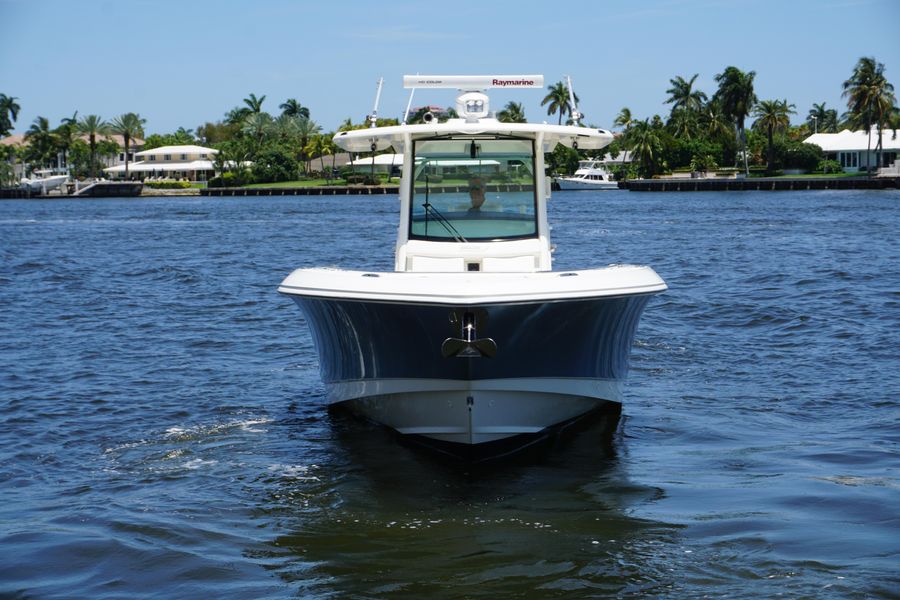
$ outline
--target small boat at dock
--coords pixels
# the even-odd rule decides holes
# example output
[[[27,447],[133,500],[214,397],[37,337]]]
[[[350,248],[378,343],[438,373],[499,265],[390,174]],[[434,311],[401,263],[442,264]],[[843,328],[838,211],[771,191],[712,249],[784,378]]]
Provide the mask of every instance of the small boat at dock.
[[[66,173],[58,173],[52,169],[34,170],[32,177],[23,177],[20,182],[20,188],[28,190],[33,193],[40,193],[44,194],[61,186],[69,180],[69,175]]]

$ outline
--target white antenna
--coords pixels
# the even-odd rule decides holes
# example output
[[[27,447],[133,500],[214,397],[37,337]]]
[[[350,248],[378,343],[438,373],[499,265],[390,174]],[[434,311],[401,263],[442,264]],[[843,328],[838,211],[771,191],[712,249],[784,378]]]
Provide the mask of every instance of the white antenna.
[[[379,79],[377,85],[377,90],[374,104],[372,113],[369,115],[368,119],[370,123],[370,128],[375,128],[377,123],[377,118],[378,106],[380,101],[380,97],[384,80],[383,77]]]
[[[575,98],[574,90],[570,76],[566,75],[567,84],[569,96],[569,105],[571,118],[576,126],[580,125],[580,121],[583,116],[578,110]]]
[[[413,98],[416,88],[412,88],[410,94],[408,102],[406,108],[403,119],[402,124],[407,124]]]

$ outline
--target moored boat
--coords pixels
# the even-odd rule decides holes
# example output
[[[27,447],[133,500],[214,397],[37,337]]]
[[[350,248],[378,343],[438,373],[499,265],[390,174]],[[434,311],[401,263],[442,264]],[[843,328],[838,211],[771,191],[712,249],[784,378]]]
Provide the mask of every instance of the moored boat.
[[[575,172],[572,176],[557,176],[555,179],[561,190],[607,190],[618,189],[618,182],[613,179],[612,175],[606,168],[602,161],[590,159],[588,160],[579,161],[579,165]]]
[[[34,170],[32,177],[23,177],[20,182],[21,189],[27,189],[34,193],[45,193],[59,187],[69,180],[69,175],[58,173],[51,169]]]
[[[613,141],[609,131],[578,126],[499,122],[491,116],[486,88],[543,87],[542,75],[504,77],[406,76],[406,88],[449,88],[461,91],[455,106],[460,118],[422,124],[372,128],[338,133],[334,142],[350,152],[386,150],[390,146],[403,155],[399,224],[393,273],[300,268],[284,280],[278,290],[294,299],[304,312],[316,346],[329,403],[345,405],[368,418],[457,454],[489,454],[521,447],[555,427],[608,407],[617,409],[622,401],[621,386],[638,320],[651,296],[667,289],[661,278],[648,266],[616,265],[598,269],[552,272],[547,204],[551,180],[544,175],[544,156],[558,144],[596,150]]]

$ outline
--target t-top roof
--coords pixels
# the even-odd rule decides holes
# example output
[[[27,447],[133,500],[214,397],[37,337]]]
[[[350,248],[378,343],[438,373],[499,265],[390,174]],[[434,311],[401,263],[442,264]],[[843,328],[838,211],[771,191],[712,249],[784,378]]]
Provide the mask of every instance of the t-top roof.
[[[564,125],[552,125],[544,123],[511,123],[501,122],[495,119],[484,118],[471,123],[463,119],[452,119],[442,123],[436,123],[382,127],[354,130],[339,133],[334,136],[335,143],[346,150],[353,152],[365,152],[386,149],[391,146],[401,150],[407,135],[414,140],[432,136],[469,135],[503,135],[536,138],[539,134],[543,134],[544,144],[543,152],[550,152],[557,144],[584,149],[601,149],[613,141],[613,134],[602,129]]]
[[[165,146],[139,152],[135,154],[136,157],[155,156],[170,154],[170,155],[179,154],[217,154],[218,150],[212,148],[208,148],[195,145],[177,145],[173,146]]]

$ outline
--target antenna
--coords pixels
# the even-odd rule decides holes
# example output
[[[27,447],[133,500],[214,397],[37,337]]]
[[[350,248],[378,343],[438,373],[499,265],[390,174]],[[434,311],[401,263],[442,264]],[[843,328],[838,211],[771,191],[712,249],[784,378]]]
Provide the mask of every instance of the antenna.
[[[377,115],[379,102],[384,80],[383,76],[382,78],[379,78],[377,85],[377,90],[374,104],[372,113],[369,115],[368,119],[370,123],[370,128],[375,128],[377,123]]]
[[[578,110],[575,98],[574,90],[570,76],[566,75],[566,78],[569,96],[569,102],[570,114],[575,125],[580,127],[580,121],[583,116]]]
[[[406,108],[403,119],[402,124],[407,124],[413,98],[416,88],[412,88],[410,94],[408,102]]]

